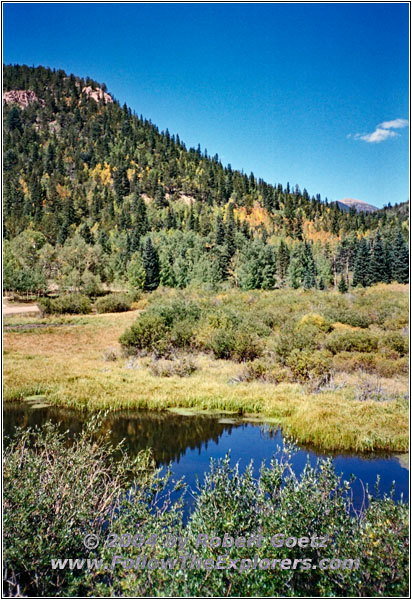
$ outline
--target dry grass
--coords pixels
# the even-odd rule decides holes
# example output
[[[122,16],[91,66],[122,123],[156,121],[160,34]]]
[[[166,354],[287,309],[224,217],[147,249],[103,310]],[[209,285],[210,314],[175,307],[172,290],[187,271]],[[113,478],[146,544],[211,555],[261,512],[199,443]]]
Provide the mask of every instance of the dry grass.
[[[118,337],[135,319],[140,311],[59,319],[60,327],[55,327],[56,320],[50,319],[50,327],[26,330],[5,332],[4,390],[5,400],[15,400],[39,392],[45,393],[49,401],[57,405],[94,410],[105,408],[115,410],[140,408],[161,409],[177,407],[217,410],[231,410],[242,414],[255,413],[274,419],[300,442],[314,444],[326,450],[351,450],[364,451],[381,450],[404,451],[408,449],[408,407],[405,401],[394,399],[382,402],[369,401],[359,402],[354,400],[354,387],[358,382],[356,374],[338,376],[347,378],[346,385],[311,395],[301,385],[284,383],[279,385],[258,382],[233,384],[229,380],[239,374],[239,364],[230,361],[216,360],[208,355],[196,356],[197,371],[187,378],[154,376],[150,371],[148,359],[120,358],[112,363],[104,360],[104,349],[119,348]],[[382,381],[388,390],[401,396],[408,390],[406,377]],[[62,321],[71,326],[61,325]]]

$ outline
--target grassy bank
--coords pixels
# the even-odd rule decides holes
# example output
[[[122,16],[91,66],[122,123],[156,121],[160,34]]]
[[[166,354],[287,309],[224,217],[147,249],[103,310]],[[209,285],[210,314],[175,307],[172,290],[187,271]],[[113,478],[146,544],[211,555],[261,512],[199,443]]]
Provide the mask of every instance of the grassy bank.
[[[314,444],[326,450],[387,451],[405,451],[408,447],[408,381],[405,369],[405,352],[390,347],[405,337],[405,324],[408,318],[408,286],[382,285],[345,296],[329,292],[282,291],[241,293],[232,291],[216,296],[192,293],[191,298],[205,308],[205,302],[219,310],[231,310],[251,319],[259,315],[269,315],[270,324],[261,336],[263,360],[276,355],[287,329],[293,342],[296,330],[301,335],[300,323],[308,321],[308,315],[320,315],[332,325],[319,332],[306,328],[305,335],[314,335],[319,348],[332,348],[333,352],[321,350],[315,352],[330,352],[333,377],[316,389],[297,379],[289,378],[272,383],[270,378],[244,378],[245,364],[231,359],[216,359],[212,352],[188,350],[182,351],[181,358],[195,362],[196,371],[185,377],[174,375],[164,377],[154,374],[153,359],[149,353],[125,357],[120,352],[119,338],[136,320],[147,306],[155,306],[176,296],[176,292],[159,292],[141,300],[138,310],[123,313],[42,319],[42,327],[27,327],[34,320],[11,317],[5,323],[16,328],[6,330],[4,337],[4,392],[6,401],[21,399],[34,394],[45,394],[49,403],[73,408],[95,410],[103,408],[114,410],[144,408],[160,410],[172,407],[180,407],[204,410],[228,410],[243,414],[257,414],[274,420],[300,442]],[[357,344],[366,340],[373,346],[347,350],[354,331]],[[210,334],[202,324],[195,335],[204,339]],[[352,313],[355,325],[340,322],[337,318],[348,321]]]

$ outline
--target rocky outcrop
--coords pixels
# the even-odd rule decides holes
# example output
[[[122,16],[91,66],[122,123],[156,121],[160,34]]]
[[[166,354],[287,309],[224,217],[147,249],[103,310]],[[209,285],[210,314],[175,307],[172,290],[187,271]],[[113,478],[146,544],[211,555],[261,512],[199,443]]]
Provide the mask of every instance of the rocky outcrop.
[[[82,88],[82,93],[86,95],[87,98],[91,98],[98,102],[101,100],[103,100],[105,104],[109,103],[113,103],[113,100],[109,94],[105,92],[100,88],[98,87],[94,89],[90,86],[87,86]]]
[[[22,108],[26,108],[30,104],[38,101],[41,105],[45,106],[44,100],[38,98],[34,91],[28,90],[12,90],[3,93],[3,102],[6,104],[14,103]]]

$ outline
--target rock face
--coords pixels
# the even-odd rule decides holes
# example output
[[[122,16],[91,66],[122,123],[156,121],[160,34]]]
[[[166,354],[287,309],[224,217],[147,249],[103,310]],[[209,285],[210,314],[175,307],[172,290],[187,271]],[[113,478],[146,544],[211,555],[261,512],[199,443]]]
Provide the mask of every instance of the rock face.
[[[91,98],[98,102],[99,102],[102,98],[105,104],[109,103],[113,103],[113,100],[109,94],[105,92],[100,88],[98,87],[94,90],[91,86],[90,86],[83,87],[82,92],[85,94],[87,98]]]
[[[3,101],[5,104],[14,103],[18,105],[22,108],[26,108],[30,103],[38,102],[44,106],[45,104],[44,100],[38,98],[34,91],[28,90],[12,90],[3,93]]]
[[[354,208],[358,212],[374,212],[380,209],[365,202],[358,200],[350,198],[346,198],[336,202],[344,211],[345,207]]]

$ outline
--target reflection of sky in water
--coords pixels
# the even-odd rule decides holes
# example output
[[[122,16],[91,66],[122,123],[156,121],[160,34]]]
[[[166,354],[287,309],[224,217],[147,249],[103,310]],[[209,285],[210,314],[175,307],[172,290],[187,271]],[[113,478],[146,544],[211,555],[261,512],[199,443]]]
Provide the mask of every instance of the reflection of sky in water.
[[[112,413],[105,422],[103,429],[111,429],[111,438],[115,445],[125,438],[125,447],[131,455],[144,448],[151,447],[158,464],[165,465],[172,461],[173,478],[178,479],[183,476],[192,490],[196,490],[196,475],[202,483],[204,472],[209,471],[210,459],[223,458],[230,450],[232,465],[239,461],[241,472],[253,458],[256,477],[263,459],[268,464],[273,455],[277,456],[282,444],[281,431],[270,431],[267,426],[251,423],[234,423],[227,419],[220,420],[209,416],[184,416],[167,413],[139,412]],[[361,507],[364,495],[362,486],[369,486],[369,492],[374,494],[376,479],[380,475],[380,494],[389,493],[395,480],[395,498],[400,499],[402,493],[405,500],[409,500],[409,471],[401,466],[396,457],[335,455],[333,459],[336,472],[348,480],[353,473],[357,479],[352,486],[355,508]],[[59,423],[62,431],[70,430],[72,437],[78,433],[87,417],[84,413],[53,408],[32,409],[28,404],[4,404],[4,433],[11,433],[16,426],[39,425],[49,420]],[[310,450],[300,449],[292,456],[292,464],[297,474],[301,473],[309,457],[312,467],[320,455]]]
[[[270,435],[264,426],[253,424],[243,424],[229,431],[224,431],[217,443],[210,440],[202,445],[201,449],[187,449],[184,455],[172,463],[172,470],[175,478],[185,477],[186,481],[192,489],[196,489],[196,475],[202,483],[204,472],[208,470],[211,457],[215,460],[222,458],[230,451],[233,465],[239,460],[240,471],[244,471],[247,465],[253,458],[255,476],[258,476],[260,464],[265,459],[267,465],[274,455],[279,456],[278,447],[282,448],[282,436],[280,431]],[[395,498],[400,500],[402,492],[404,500],[409,500],[409,471],[401,466],[396,458],[370,458],[338,455],[333,458],[335,470],[344,479],[349,480],[353,473],[363,484],[356,480],[352,485],[355,508],[359,508],[363,501],[363,487],[368,486],[371,493],[375,493],[374,488],[378,474],[380,476],[380,493],[390,493],[392,483],[395,479]],[[326,455],[317,454],[307,450],[298,450],[292,457],[292,464],[297,474],[301,473],[309,457],[311,466],[315,466],[318,458]]]

